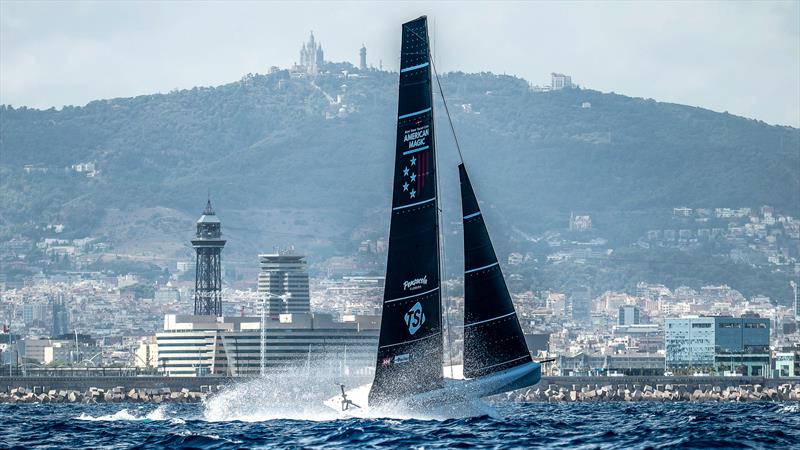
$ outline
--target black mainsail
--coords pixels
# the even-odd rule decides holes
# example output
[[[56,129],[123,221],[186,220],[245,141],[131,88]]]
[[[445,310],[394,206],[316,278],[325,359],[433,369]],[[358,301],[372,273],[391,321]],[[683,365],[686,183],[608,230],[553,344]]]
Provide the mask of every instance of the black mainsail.
[[[399,80],[399,96],[394,181],[388,256],[380,334],[375,377],[369,395],[370,405],[400,400],[417,393],[433,390],[443,385],[442,367],[443,353],[440,284],[439,238],[432,92],[427,21],[424,16],[402,25],[402,45]]]
[[[464,286],[464,377],[469,378],[476,378],[527,363],[532,361],[529,351],[500,267],[471,184],[463,163],[459,167],[462,203],[465,265]]]

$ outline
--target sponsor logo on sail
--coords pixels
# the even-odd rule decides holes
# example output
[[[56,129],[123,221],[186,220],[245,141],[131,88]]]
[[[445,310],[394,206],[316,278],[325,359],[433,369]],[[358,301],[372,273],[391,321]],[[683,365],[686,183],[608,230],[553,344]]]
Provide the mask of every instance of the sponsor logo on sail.
[[[425,138],[429,136],[430,132],[429,125],[424,125],[424,126],[411,129],[405,131],[404,138],[404,142],[408,143],[408,148],[411,149],[425,145]]]
[[[405,281],[403,282],[403,286],[404,290],[415,290],[419,289],[423,286],[426,286],[428,282],[427,279],[427,275],[423,276],[423,277],[411,280]]]
[[[422,305],[418,301],[409,311],[405,313],[404,319],[407,326],[410,334],[413,335],[421,328],[425,321],[425,315],[422,309]]]

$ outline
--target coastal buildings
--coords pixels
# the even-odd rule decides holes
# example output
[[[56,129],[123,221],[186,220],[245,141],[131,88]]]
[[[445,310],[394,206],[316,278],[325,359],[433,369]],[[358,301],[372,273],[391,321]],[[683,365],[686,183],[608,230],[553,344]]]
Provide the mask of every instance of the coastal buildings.
[[[613,354],[592,354],[581,352],[572,356],[560,355],[557,359],[557,365],[561,376],[624,375],[635,375],[639,376],[652,375],[663,375],[664,369],[664,355],[657,353],[624,352]]]
[[[780,377],[800,377],[800,347],[796,347],[794,348],[785,348],[775,352],[774,356],[775,366],[775,376]]]
[[[770,323],[769,319],[756,317],[708,317],[689,316],[685,317],[665,319],[666,369],[722,374],[731,373],[753,376],[767,375],[770,365]]]
[[[266,374],[300,368],[311,370],[324,370],[329,373],[366,375],[373,369],[377,347],[379,317],[371,316],[350,317],[346,322],[336,322],[329,314],[281,314],[279,320],[268,321],[264,330],[265,347],[263,362]],[[261,372],[261,344],[262,332],[259,317],[229,317],[166,315],[164,321],[164,331],[156,334],[158,370],[168,376],[191,376],[212,375],[235,376],[258,376]]]
[[[258,290],[267,308],[266,313],[274,318],[281,314],[293,314],[310,312],[309,278],[305,256],[295,254],[290,250],[269,254],[259,254],[260,272],[258,276]]]

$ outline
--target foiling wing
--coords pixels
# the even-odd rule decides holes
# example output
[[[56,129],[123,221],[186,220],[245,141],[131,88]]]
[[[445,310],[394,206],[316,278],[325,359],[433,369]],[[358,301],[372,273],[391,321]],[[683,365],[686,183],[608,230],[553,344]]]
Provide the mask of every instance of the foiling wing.
[[[464,165],[460,163],[459,168],[462,202],[465,264],[464,287],[465,292],[464,331],[464,377],[475,378],[511,368],[532,361],[526,342],[476,198]]]
[[[442,368],[443,346],[442,338],[436,172],[434,152],[434,129],[432,105],[431,73],[426,17],[403,24],[394,181],[387,267],[379,343],[374,381],[369,396],[370,406],[403,399],[418,393],[436,389],[443,385]]]

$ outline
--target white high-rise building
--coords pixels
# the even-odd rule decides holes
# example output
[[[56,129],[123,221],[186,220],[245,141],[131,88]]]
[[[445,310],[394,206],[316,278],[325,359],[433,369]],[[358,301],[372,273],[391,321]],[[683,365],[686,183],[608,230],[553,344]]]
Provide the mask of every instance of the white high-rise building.
[[[279,253],[259,255],[261,269],[258,279],[258,291],[267,307],[267,312],[270,316],[275,317],[280,314],[310,313],[309,276],[307,270],[307,264],[303,256],[293,254],[289,252],[279,252]],[[260,315],[260,305],[258,311]]]

